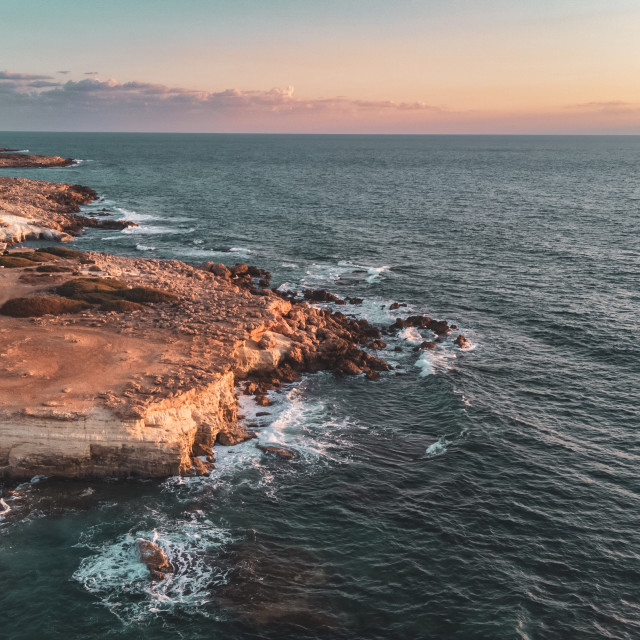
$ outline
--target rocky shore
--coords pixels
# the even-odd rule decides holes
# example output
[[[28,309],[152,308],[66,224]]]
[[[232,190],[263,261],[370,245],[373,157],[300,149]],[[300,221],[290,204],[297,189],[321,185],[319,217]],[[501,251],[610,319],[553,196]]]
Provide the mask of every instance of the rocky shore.
[[[266,408],[270,403],[268,392],[296,380],[302,373],[329,370],[338,375],[363,375],[374,381],[392,367],[373,353],[385,346],[380,329],[317,303],[343,304],[339,298],[325,291],[310,291],[301,297],[271,289],[269,272],[242,263],[231,267],[209,262],[195,267],[186,263],[78,252],[59,245],[43,249],[8,248],[0,258],[0,477],[25,478],[40,474],[67,477],[205,475],[214,467],[216,446],[228,446],[256,437],[238,420],[238,389]],[[16,217],[55,234],[50,237],[62,241],[93,220],[77,214],[81,205],[97,197],[88,187],[0,177],[0,219]],[[428,327],[442,338],[451,332],[447,323],[415,315],[384,329],[389,335],[405,327]],[[288,460],[295,456],[286,450],[266,446],[262,452]],[[9,240],[13,244],[32,237],[49,237],[41,234],[16,234]]]
[[[101,212],[99,218],[79,215],[80,207],[95,201],[99,197],[94,190],[84,186],[49,182],[19,178],[0,177],[0,253],[9,246],[29,240],[71,241],[85,227],[109,229],[120,229],[135,225],[131,222],[109,218],[107,212]],[[6,153],[7,149],[0,149],[0,168],[26,168],[67,166],[73,163],[73,159],[47,156],[29,155],[19,153]]]
[[[51,156],[33,155],[25,153],[20,153],[15,150],[7,148],[0,148],[0,168],[34,168],[61,167],[73,165],[75,161],[70,158],[64,158],[57,156]]]

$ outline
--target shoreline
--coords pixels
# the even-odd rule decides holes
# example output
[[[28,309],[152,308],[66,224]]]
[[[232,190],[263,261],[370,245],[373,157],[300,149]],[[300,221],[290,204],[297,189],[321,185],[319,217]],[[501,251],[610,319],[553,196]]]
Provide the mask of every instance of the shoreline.
[[[42,474],[69,477],[208,475],[214,466],[216,446],[228,446],[257,437],[238,419],[238,391],[251,396],[261,408],[271,405],[266,393],[298,379],[303,374],[327,370],[339,375],[363,375],[372,381],[393,367],[373,354],[385,346],[380,328],[336,311],[311,305],[318,302],[344,304],[337,296],[322,290],[305,292],[303,298],[270,289],[270,273],[241,263],[231,267],[209,261],[196,267],[180,261],[125,257],[54,247],[32,251],[14,247],[0,255],[0,334],[3,343],[0,365],[0,477],[23,479]],[[10,203],[20,212],[29,211],[49,229],[83,217],[68,212],[83,199],[98,197],[91,188],[29,180],[21,201]],[[457,327],[422,316],[413,316],[382,329],[390,334],[407,327],[430,328],[444,340]],[[38,208],[53,188],[63,194],[59,210]],[[8,208],[2,181],[23,187],[23,178],[0,178],[0,217]],[[295,457],[291,451],[266,447],[261,451],[287,459]],[[418,348],[435,349],[435,343],[424,343]]]

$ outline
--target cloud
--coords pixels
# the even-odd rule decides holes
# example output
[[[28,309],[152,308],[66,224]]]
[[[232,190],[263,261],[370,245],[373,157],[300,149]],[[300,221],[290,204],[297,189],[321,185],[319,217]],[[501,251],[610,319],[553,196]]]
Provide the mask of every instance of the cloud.
[[[612,100],[612,101],[591,102],[578,104],[568,108],[574,108],[580,110],[598,112],[636,112],[640,110],[640,103],[636,103]]]
[[[86,75],[94,76],[98,75],[98,72],[96,71],[88,71],[83,74]]]
[[[460,111],[420,101],[370,100],[354,99],[344,96],[307,98],[297,96],[293,86],[277,87],[265,90],[232,88],[216,91],[203,91],[138,81],[120,82],[115,79],[99,79],[95,77],[57,82],[49,76],[0,71],[0,121],[7,130],[231,132],[448,133],[640,133],[640,105],[614,100],[570,105],[544,111]]]
[[[68,74],[71,72],[68,70],[60,70],[56,72],[59,74]]]
[[[35,80],[37,81],[32,81],[27,84],[28,87],[37,88],[51,87],[60,86],[60,83],[58,82],[46,80]]]
[[[0,80],[23,81],[48,80],[52,79],[52,76],[46,75],[37,75],[17,73],[7,70],[3,71],[0,71]]]

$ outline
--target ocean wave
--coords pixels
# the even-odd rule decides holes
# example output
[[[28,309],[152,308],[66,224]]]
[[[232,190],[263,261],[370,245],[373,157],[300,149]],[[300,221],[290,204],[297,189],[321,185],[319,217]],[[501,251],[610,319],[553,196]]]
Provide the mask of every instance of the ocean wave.
[[[439,345],[437,349],[428,350],[424,350],[414,365],[420,369],[420,375],[424,377],[435,374],[440,371],[446,371],[452,367],[456,358],[456,354],[451,344],[446,343]]]
[[[424,339],[416,327],[408,327],[401,330],[398,334],[399,337],[407,341],[415,344],[419,344],[423,342]]]
[[[338,266],[348,267],[366,272],[365,282],[372,283],[379,281],[383,273],[390,270],[390,265],[385,265],[378,267],[357,264],[347,260],[338,262]]]
[[[143,214],[133,210],[129,210],[125,208],[121,207],[114,207],[114,210],[119,212],[121,214],[128,220],[137,224],[143,223],[150,220],[158,220],[160,217],[150,214]]]
[[[156,247],[153,246],[149,246],[138,243],[137,245],[136,243],[136,250],[144,252],[149,251],[155,251]]]
[[[440,456],[447,452],[447,448],[451,443],[453,441],[448,440],[444,437],[438,438],[438,440],[427,447],[425,452],[427,456],[432,457]]]

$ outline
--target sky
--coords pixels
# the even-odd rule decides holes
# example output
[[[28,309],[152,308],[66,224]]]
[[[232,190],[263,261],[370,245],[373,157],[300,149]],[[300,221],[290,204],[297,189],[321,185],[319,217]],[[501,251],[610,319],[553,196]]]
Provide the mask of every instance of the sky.
[[[339,133],[421,133],[640,134],[640,0],[631,0],[297,0],[0,0],[0,130]]]

